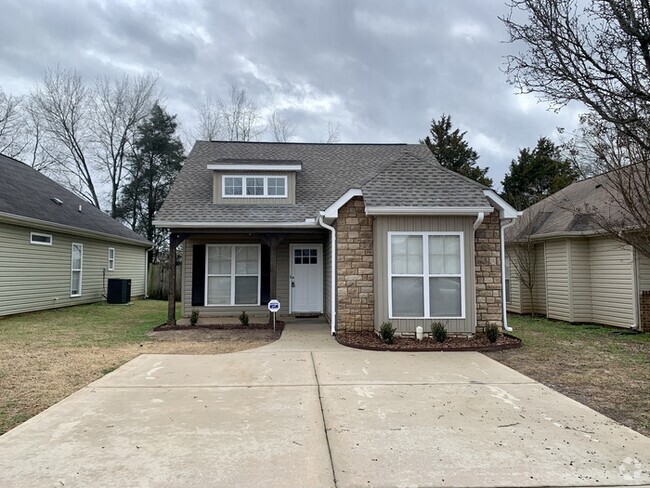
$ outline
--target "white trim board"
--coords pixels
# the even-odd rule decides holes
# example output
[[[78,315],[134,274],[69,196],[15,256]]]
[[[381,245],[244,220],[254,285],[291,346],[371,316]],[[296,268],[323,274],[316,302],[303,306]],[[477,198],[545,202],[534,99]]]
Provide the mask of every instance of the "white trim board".
[[[380,207],[377,206],[373,207],[366,207],[366,214],[369,215],[461,215],[474,216],[480,213],[491,213],[495,209],[492,207],[430,207],[419,206],[415,207],[411,206],[392,206]]]
[[[224,164],[212,163],[207,165],[207,170],[234,171],[242,171],[246,170],[255,171],[301,171],[301,165],[290,164],[276,165],[244,164]]]

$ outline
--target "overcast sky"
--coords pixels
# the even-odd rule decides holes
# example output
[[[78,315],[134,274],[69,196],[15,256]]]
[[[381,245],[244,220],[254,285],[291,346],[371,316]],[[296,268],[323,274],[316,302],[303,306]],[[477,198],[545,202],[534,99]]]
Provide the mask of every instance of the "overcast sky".
[[[341,124],[341,142],[415,142],[427,135],[431,119],[450,113],[454,125],[467,131],[466,138],[480,155],[479,164],[488,167],[498,189],[510,162],[522,147],[533,147],[540,135],[557,139],[556,127],[574,128],[579,110],[573,107],[554,114],[530,95],[516,95],[502,71],[505,55],[514,47],[505,43],[506,31],[497,17],[508,11],[504,0],[316,0],[124,1],[110,0],[86,2],[78,0],[52,1],[0,0],[0,85],[8,94],[27,94],[49,66],[74,68],[91,79],[98,75],[153,72],[159,75],[168,111],[175,114],[187,130],[195,121],[194,108],[206,93],[225,99],[232,83],[244,88],[265,114],[277,109],[295,124],[297,141],[319,142],[326,138],[328,122]]]

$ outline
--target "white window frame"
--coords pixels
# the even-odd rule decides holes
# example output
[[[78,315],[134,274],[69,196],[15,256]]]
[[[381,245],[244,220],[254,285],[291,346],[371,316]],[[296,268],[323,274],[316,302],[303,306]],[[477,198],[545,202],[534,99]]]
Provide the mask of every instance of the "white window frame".
[[[70,286],[70,297],[78,297],[82,295],[83,267],[83,244],[73,242],[71,246],[71,268],[70,279],[71,277]],[[74,249],[77,245],[80,249],[81,254],[80,259],[80,266],[78,269],[74,268]],[[79,272],[79,288],[78,293],[73,293],[73,277],[75,272]]]
[[[288,179],[286,175],[251,175],[229,174],[223,174],[221,182],[222,194],[223,199],[224,198],[288,198]],[[225,182],[226,178],[241,178],[242,182],[242,194],[236,195],[227,195],[225,191]],[[264,179],[264,187],[262,195],[246,195],[247,179]],[[277,179],[284,179],[284,194],[278,195],[268,195],[268,181],[270,178]]]
[[[205,267],[204,300],[205,306],[216,307],[247,307],[260,306],[261,302],[261,244],[240,244],[234,243],[230,244],[225,243],[221,244],[210,244],[206,245]],[[235,304],[235,285],[237,276],[257,276],[257,302],[253,304]],[[230,292],[230,303],[226,304],[209,304],[208,299],[209,293],[208,286],[209,277],[222,276],[220,277],[230,276],[231,281]],[[258,268],[257,275],[247,274],[236,274],[234,271],[235,263],[236,249],[243,247],[252,247],[257,248],[257,256]],[[226,246],[231,247],[230,274],[209,274],[209,253],[211,248],[223,247]]]
[[[445,231],[424,232],[414,231],[387,232],[388,245],[387,262],[388,278],[387,282],[388,292],[389,319],[418,320],[418,319],[453,320],[462,320],[466,318],[465,278],[464,251],[464,232],[460,231],[449,232]],[[420,236],[422,240],[423,265],[421,274],[399,274],[393,276],[400,277],[407,277],[422,278],[423,282],[424,316],[420,317],[411,316],[403,317],[393,315],[392,290],[392,236]],[[442,316],[438,317],[430,315],[429,288],[429,277],[460,277],[461,305],[461,312],[460,316]],[[429,236],[458,236],[460,248],[460,274],[429,274]]]
[[[114,271],[115,269],[115,248],[109,246],[108,250],[107,263],[107,267],[108,271]]]
[[[31,232],[30,235],[30,244],[36,245],[47,246],[52,246],[53,242],[53,238],[51,234],[40,233],[38,232]],[[34,236],[45,237],[49,239],[49,242],[44,242],[34,241]]]

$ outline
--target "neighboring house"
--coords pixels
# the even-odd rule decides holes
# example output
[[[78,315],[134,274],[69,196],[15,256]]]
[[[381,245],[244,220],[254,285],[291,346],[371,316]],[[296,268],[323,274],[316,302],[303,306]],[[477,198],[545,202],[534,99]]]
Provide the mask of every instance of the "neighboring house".
[[[602,175],[575,183],[525,210],[521,218],[506,231],[507,258],[506,263],[508,285],[506,295],[507,310],[516,313],[531,313],[530,289],[524,282],[532,282],[532,302],[535,312],[551,318],[572,322],[594,323],[622,327],[636,327],[640,325],[643,292],[650,293],[650,259],[638,253],[630,246],[604,233],[593,217],[575,211],[585,205],[596,215],[609,215],[614,211],[611,197],[605,188],[607,177]],[[522,271],[533,270],[532,279],[522,277]],[[526,263],[519,270],[514,260]],[[520,251],[514,249],[518,244]]]
[[[390,320],[400,333],[413,333],[419,324],[427,331],[434,320],[446,323],[451,333],[470,334],[490,323],[503,325],[500,228],[503,221],[516,216],[516,212],[491,190],[440,166],[426,146],[399,144],[327,144],[223,142],[198,142],[193,148],[157,217],[154,225],[171,230],[172,247],[183,241],[182,316],[187,317],[196,309],[202,318],[238,314],[244,310],[252,314],[264,314],[269,298],[278,298],[284,314],[323,314],[331,324],[332,332],[379,330],[382,323]]]
[[[108,278],[131,279],[131,296],[146,295],[146,255],[149,242],[90,204],[30,167],[14,159],[0,155],[0,316],[100,301],[105,293]]]

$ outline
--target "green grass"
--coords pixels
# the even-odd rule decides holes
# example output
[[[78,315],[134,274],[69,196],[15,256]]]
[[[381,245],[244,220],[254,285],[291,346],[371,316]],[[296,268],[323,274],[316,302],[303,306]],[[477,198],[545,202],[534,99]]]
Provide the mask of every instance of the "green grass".
[[[537,380],[646,435],[650,435],[650,334],[631,333],[627,330],[588,324],[573,324],[536,317],[509,315],[509,323],[514,329],[512,334],[522,339],[523,345],[520,349],[487,354],[491,357]]]
[[[146,334],[156,326],[166,322],[167,303],[162,301],[148,300],[137,300],[125,305],[100,303],[57,309],[0,319],[0,342],[11,342],[30,343],[36,345],[54,345],[58,347],[84,347],[88,346],[101,347],[138,343],[150,340]],[[179,308],[177,305],[177,317]]]

